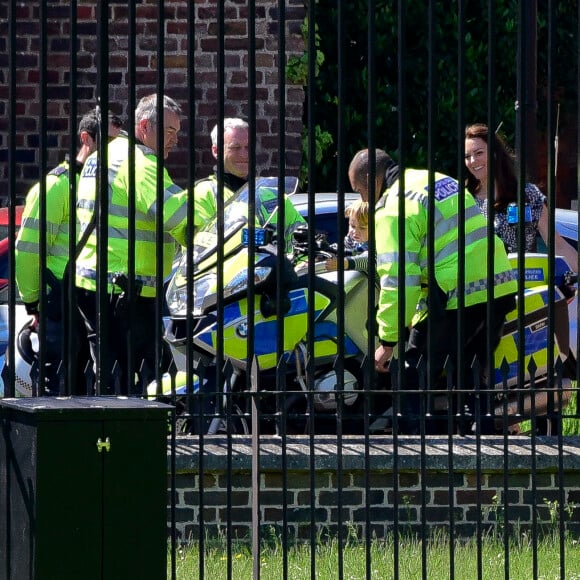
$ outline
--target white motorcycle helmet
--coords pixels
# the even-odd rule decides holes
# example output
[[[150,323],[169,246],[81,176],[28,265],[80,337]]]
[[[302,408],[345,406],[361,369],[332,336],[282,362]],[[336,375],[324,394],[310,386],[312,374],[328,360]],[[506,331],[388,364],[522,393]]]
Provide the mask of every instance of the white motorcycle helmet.
[[[335,394],[338,380],[335,370],[326,373],[314,381],[314,387],[315,393],[313,397],[315,410],[323,412],[329,412],[336,411],[337,407],[337,398]],[[355,376],[345,369],[344,374],[344,390],[343,401],[344,405],[349,406],[353,405],[358,396],[357,389],[357,380]]]
[[[17,396],[28,397],[32,397],[32,381],[30,375],[32,366],[38,358],[38,336],[36,330],[32,327],[33,319],[29,319],[23,326],[18,333],[15,339],[15,389]]]
[[[14,351],[15,396],[27,397],[32,395],[32,382],[30,376],[32,365],[37,356],[38,350],[38,338],[36,333],[32,331],[31,325],[34,319],[26,313],[25,305],[17,303],[15,307],[14,326],[15,330],[14,342],[10,342],[9,324],[10,310],[7,302],[0,302],[0,346],[5,351],[2,357],[2,364],[6,365],[10,357],[9,351]],[[7,378],[8,369],[3,369],[2,374],[3,379]],[[5,392],[5,385],[2,384],[0,390]]]

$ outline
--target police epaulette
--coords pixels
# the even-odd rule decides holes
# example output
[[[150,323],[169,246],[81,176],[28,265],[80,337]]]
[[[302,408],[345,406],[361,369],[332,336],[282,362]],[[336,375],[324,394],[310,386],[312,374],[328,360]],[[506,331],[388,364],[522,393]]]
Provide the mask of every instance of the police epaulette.
[[[49,175],[59,176],[65,173],[68,173],[68,169],[65,167],[61,165],[59,165],[50,171],[48,174]]]

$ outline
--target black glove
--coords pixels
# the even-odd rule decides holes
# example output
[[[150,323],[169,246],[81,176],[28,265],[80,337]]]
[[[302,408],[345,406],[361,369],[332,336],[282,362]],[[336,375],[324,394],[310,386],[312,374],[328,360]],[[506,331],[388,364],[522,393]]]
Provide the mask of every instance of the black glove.
[[[33,301],[35,302],[28,303],[24,303],[26,310],[27,314],[30,315],[38,315],[39,311],[38,309],[39,301]]]

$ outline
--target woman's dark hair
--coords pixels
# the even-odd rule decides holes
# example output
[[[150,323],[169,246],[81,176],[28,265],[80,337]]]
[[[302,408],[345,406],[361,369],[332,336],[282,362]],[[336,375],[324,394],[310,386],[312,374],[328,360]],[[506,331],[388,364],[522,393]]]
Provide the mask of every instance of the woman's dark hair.
[[[465,131],[465,139],[480,139],[486,142],[488,146],[488,160],[490,155],[494,154],[495,198],[494,207],[496,211],[501,211],[505,209],[509,203],[517,201],[518,183],[516,173],[514,156],[512,154],[503,138],[497,133],[493,134],[493,144],[489,144],[489,133],[487,125],[483,124],[474,124],[467,127]],[[467,168],[466,188],[474,195],[481,189],[481,183]]]

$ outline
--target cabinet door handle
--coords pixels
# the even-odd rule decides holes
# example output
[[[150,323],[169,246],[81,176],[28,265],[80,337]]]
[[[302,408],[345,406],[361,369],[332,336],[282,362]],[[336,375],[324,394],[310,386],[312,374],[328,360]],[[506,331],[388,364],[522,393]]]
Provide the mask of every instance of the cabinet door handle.
[[[105,441],[103,442],[101,438],[98,438],[97,443],[96,442],[98,452],[101,453],[103,449],[108,452],[110,451],[111,444],[110,443],[110,438],[106,437]]]

